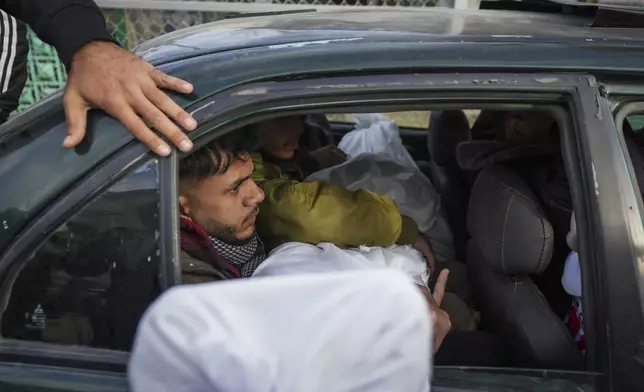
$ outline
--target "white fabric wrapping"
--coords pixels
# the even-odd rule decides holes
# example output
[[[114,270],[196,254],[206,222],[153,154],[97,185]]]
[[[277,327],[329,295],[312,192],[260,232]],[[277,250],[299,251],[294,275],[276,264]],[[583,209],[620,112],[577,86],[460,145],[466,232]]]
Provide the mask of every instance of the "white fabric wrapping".
[[[408,166],[385,154],[378,154],[364,153],[341,164],[311,174],[305,181],[321,180],[333,184],[339,185],[351,190],[366,189],[390,198],[396,202],[402,214],[411,218],[419,225],[419,230],[427,236],[439,262],[454,261],[455,255],[453,237],[445,216],[441,214],[440,197],[430,180],[421,172],[417,168]]]
[[[430,316],[423,298],[407,277],[394,271],[374,270],[250,279],[178,287],[170,290],[151,306],[140,323],[128,371],[128,376],[132,390],[136,392],[388,392],[394,391],[421,392],[430,391],[431,365],[431,329]]]
[[[417,165],[409,153],[403,145],[398,126],[395,122],[386,120],[384,116],[380,114],[356,114],[354,117],[356,124],[356,129],[348,133],[343,137],[337,147],[344,151],[349,157],[356,157],[364,153],[383,154],[388,156],[405,166],[418,169]]]
[[[317,273],[326,273],[347,270],[359,270],[386,269],[401,272],[413,282],[419,285],[426,285],[429,277],[426,261],[420,253],[411,246],[395,246],[387,248],[362,246],[358,249],[341,249],[330,243],[324,243],[317,245],[291,242],[282,245],[272,251],[267,259],[255,270],[253,277],[280,276],[296,274]]]
[[[582,297],[582,288],[580,266],[577,252],[571,252],[567,257],[562,278],[562,284],[566,292],[572,296],[577,297]]]

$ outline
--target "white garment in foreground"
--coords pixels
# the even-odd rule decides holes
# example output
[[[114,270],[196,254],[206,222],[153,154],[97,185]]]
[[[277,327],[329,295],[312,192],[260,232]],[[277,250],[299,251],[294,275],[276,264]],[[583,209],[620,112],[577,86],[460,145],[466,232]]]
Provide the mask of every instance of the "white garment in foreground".
[[[424,299],[407,277],[394,271],[375,270],[236,280],[206,284],[181,286],[170,290],[152,305],[140,323],[128,371],[131,388],[135,392],[389,392],[395,391],[422,392],[430,391],[431,365],[431,329],[430,316]]]
[[[323,243],[316,246],[310,244],[291,242],[282,245],[273,250],[267,259],[255,270],[252,277],[280,276],[309,273],[329,273],[346,270],[358,270],[385,269],[402,273],[416,284],[426,286],[429,276],[427,265],[423,256],[411,246],[393,246],[388,248],[364,246],[354,250],[346,249],[341,249],[330,243]]]

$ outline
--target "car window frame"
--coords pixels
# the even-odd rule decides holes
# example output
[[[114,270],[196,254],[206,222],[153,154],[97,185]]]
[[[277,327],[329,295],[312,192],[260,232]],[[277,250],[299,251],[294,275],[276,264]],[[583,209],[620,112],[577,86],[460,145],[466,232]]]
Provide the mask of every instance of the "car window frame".
[[[577,133],[585,134],[599,131],[604,128],[615,126],[596,114],[610,110],[607,103],[598,99],[600,93],[594,77],[590,75],[528,74],[523,75],[467,73],[463,74],[365,75],[361,76],[260,82],[238,86],[203,98],[197,103],[189,107],[190,113],[197,119],[199,126],[190,136],[195,142],[195,150],[226,133],[262,119],[275,117],[275,113],[286,114],[326,113],[340,109],[351,114],[351,106],[368,106],[375,111],[390,111],[397,105],[404,106],[404,111],[416,110],[413,104],[402,104],[401,96],[406,96],[408,101],[423,94],[429,94],[433,96],[416,106],[426,108],[431,101],[442,109],[456,108],[461,109],[464,104],[459,104],[458,93],[462,94],[461,101],[473,103],[472,92],[491,94],[490,102],[497,100],[507,103],[513,99],[518,103],[517,108],[523,107],[526,101],[549,94],[565,96],[569,99],[570,112],[573,116],[567,125],[572,129],[578,129],[565,138],[567,153],[582,157],[586,166],[584,172],[579,162],[572,162],[571,169],[575,177],[587,176],[592,160],[575,145],[579,140]],[[594,298],[603,295],[601,277],[584,274],[584,297],[596,305],[596,312],[589,311],[587,335],[596,336],[598,341],[609,341],[604,320],[605,303]],[[609,351],[605,344],[597,344],[597,353],[590,349],[588,354],[589,372],[610,374]],[[587,216],[597,209],[591,196],[593,185],[586,181],[576,181],[575,205],[581,205]],[[602,265],[606,264],[594,252],[594,242],[587,241],[581,244],[590,263]],[[604,233],[594,220],[589,223],[589,233],[583,233],[603,240]],[[521,99],[507,98],[504,93],[524,94]],[[449,105],[444,103],[447,98],[440,93],[452,93]]]
[[[433,97],[425,102],[441,103],[440,92],[448,92],[453,95],[450,102],[458,100],[454,97],[463,92],[462,100],[473,100],[468,94],[473,91],[500,96],[507,93],[529,96],[538,90],[536,96],[565,94],[570,97],[574,115],[571,126],[578,128],[583,135],[611,128],[605,117],[595,115],[608,110],[607,105],[598,98],[599,94],[593,78],[588,76],[556,75],[420,74],[416,75],[386,75],[340,78],[336,79],[319,79],[245,85],[207,97],[188,108],[201,124],[199,128],[191,134],[197,148],[226,132],[265,117],[288,111],[310,112],[316,108],[327,111],[329,106],[346,107],[349,102],[361,101],[363,107],[368,101],[371,106],[391,107],[391,94],[405,95],[409,100],[416,95],[429,94]],[[169,287],[180,282],[178,231],[171,230],[178,228],[177,185],[177,166],[179,157],[185,155],[173,149],[171,157],[159,159],[159,196],[164,198],[160,205],[161,227],[163,272],[169,275],[163,283]],[[113,158],[66,194],[76,196],[75,206],[87,201],[97,188],[104,189],[115,181],[115,177],[135,161],[151,155],[144,146],[136,142],[118,154],[121,158],[118,164]],[[32,240],[37,237],[35,230],[49,227],[68,213],[72,207],[62,205],[61,197],[22,233],[32,232]],[[110,358],[127,358],[126,353],[87,348],[78,351],[71,347],[70,357],[89,352],[104,354]],[[581,154],[585,165],[593,162],[586,150],[581,152],[576,143],[568,144],[574,154]],[[37,357],[45,352],[43,343],[26,342],[31,344],[34,354],[28,358]],[[593,201],[587,192],[577,192],[574,200],[581,199],[592,207]],[[300,94],[293,94],[293,90],[273,88],[286,86],[282,83],[300,83],[298,90]],[[372,86],[363,89],[341,81],[371,82],[361,86]],[[582,181],[581,189],[594,189],[593,184]],[[581,245],[593,250],[593,244],[587,241]],[[579,135],[570,135],[570,141],[578,142]],[[70,351],[69,347],[54,345],[59,349]],[[593,125],[587,129],[578,125],[589,123]],[[130,153],[129,162],[120,155]],[[93,360],[94,366],[101,364],[101,360]],[[0,261],[0,268],[5,259],[6,253]],[[459,80],[458,86],[453,85],[453,80]],[[50,353],[46,358],[58,358]],[[505,102],[509,99],[496,98]],[[451,104],[456,108],[463,105]],[[0,360],[3,351],[0,346]],[[399,83],[404,78],[406,83]]]
[[[176,162],[176,151],[170,157],[162,158],[149,151],[146,146],[136,140],[125,146],[53,202],[25,228],[0,257],[0,281],[4,282],[13,266],[23,261],[33,249],[37,249],[56,229],[74,216],[76,212],[98,198],[113,185],[150,159],[158,159],[159,224],[160,272],[160,287],[161,293],[174,284],[170,283],[174,274],[165,267],[173,263],[164,261],[173,253],[167,251],[172,248],[172,243],[164,240],[177,230],[172,218],[173,210],[176,210],[176,203],[167,202],[173,198],[174,175],[167,176],[173,172],[173,162]],[[0,338],[0,362],[11,361],[34,364],[52,365],[93,370],[104,370],[124,372],[129,358],[129,352],[81,346],[70,346],[43,342],[27,341]]]

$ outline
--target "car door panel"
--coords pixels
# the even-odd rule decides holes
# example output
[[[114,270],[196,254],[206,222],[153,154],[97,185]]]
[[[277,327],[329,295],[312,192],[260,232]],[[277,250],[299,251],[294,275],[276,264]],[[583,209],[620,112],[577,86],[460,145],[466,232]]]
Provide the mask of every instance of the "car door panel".
[[[0,363],[0,390],[4,392],[125,392],[129,391],[127,380],[125,374],[119,373],[92,371],[84,371],[62,368],[6,363]]]
[[[200,124],[200,128],[191,134],[198,148],[222,133],[267,116],[281,114],[285,112],[303,114],[314,108],[319,111],[322,106],[331,113],[334,107],[367,106],[373,101],[396,97],[396,105],[427,103],[429,105],[450,101],[474,100],[472,90],[489,102],[536,103],[566,102],[572,114],[571,123],[576,125],[582,137],[571,136],[572,156],[579,155],[578,146],[588,147],[588,134],[594,132],[605,137],[611,126],[604,116],[605,104],[599,99],[598,90],[592,78],[586,76],[560,75],[415,74],[411,75],[384,75],[275,82],[238,86],[217,94],[204,97],[196,104],[188,108]],[[600,225],[611,214],[615,215],[623,205],[615,203],[611,211],[598,207],[611,191],[597,194],[592,180],[594,168],[601,174],[598,179],[608,175],[605,163],[606,157],[599,156],[594,161],[596,149],[583,150],[582,162],[578,162],[574,170],[579,179],[576,184],[576,203],[592,210],[597,220],[591,222],[585,234],[615,252],[616,248],[608,246]],[[593,337],[595,345],[588,352],[589,371],[610,373],[610,359],[607,355],[608,336],[605,329],[593,327],[594,322],[604,315],[601,311],[594,313],[590,305],[588,334]],[[598,273],[606,273],[605,269],[597,267],[584,282],[586,289],[583,297],[592,303],[603,294],[594,290],[601,285],[595,279]],[[406,145],[426,147],[426,132],[402,129],[401,135]],[[602,266],[604,253],[600,253],[588,241],[582,246],[597,254],[588,261],[594,266]],[[168,247],[170,254],[162,260],[165,265],[179,259],[177,243],[172,247]],[[176,233],[161,231],[165,242],[177,241]],[[337,136],[351,130],[350,125],[333,129]],[[594,138],[590,144],[595,148],[601,143]],[[623,249],[620,257],[624,257],[628,249]],[[611,325],[620,318],[610,318]],[[494,80],[494,83],[480,83],[486,80]],[[465,96],[463,90],[471,89]],[[262,90],[262,94],[250,93]]]

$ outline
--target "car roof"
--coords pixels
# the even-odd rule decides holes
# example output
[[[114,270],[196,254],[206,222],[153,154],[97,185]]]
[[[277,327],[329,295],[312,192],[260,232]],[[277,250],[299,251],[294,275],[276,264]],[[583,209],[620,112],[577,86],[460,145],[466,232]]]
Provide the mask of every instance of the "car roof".
[[[495,23],[527,24],[532,30],[538,25],[556,26],[557,15],[537,15],[522,20],[524,13],[480,11],[480,15],[466,16],[460,23],[456,11],[441,10],[429,12],[383,11],[354,11],[258,17],[230,20],[186,29],[149,41],[138,48],[137,52],[169,74],[193,82],[195,93],[185,96],[170,94],[178,104],[191,110],[214,94],[247,83],[311,77],[320,78],[351,74],[358,69],[363,75],[375,72],[420,72],[437,71],[490,73],[507,72],[565,72],[590,73],[604,80],[616,80],[631,86],[644,75],[644,42],[630,30],[608,36],[610,30],[599,29],[601,38],[583,34],[585,18],[563,18],[577,21],[576,28],[564,29],[565,21],[560,22],[561,29],[543,33],[540,37],[518,34],[528,29],[514,31],[512,36],[494,35],[483,36],[479,24],[485,25],[489,35]],[[91,111],[88,120],[88,136],[80,149],[70,150],[55,148],[67,134],[60,93],[58,93],[0,126],[0,181],[9,191],[0,193],[0,223],[6,220],[10,230],[0,228],[0,251],[27,221],[89,173],[134,139],[117,121],[100,111]],[[447,19],[426,16],[445,14]],[[441,24],[440,34],[414,31],[438,31]],[[442,24],[453,24],[452,31]],[[494,19],[501,14],[506,15],[505,19]],[[41,188],[42,181],[50,186]]]
[[[517,40],[535,42],[542,42],[614,45],[644,46],[644,29],[606,28],[589,27],[592,21],[587,17],[547,13],[488,10],[460,10],[436,7],[424,9],[369,10],[357,9],[336,10],[320,12],[315,11],[277,15],[230,19],[196,26],[171,33],[148,41],[136,48],[136,53],[155,64],[207,53],[254,47],[262,45],[276,45],[319,40],[355,40],[389,36],[395,39],[406,37],[410,40],[431,41],[472,41],[513,42]]]

